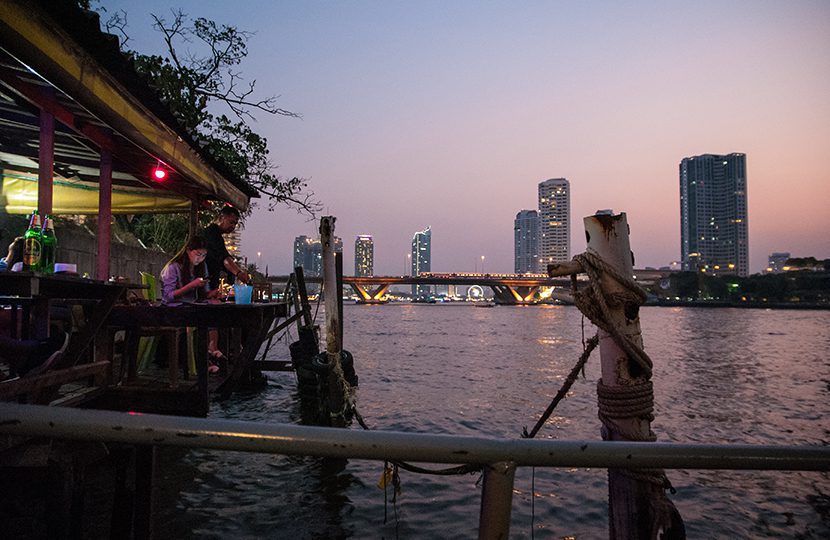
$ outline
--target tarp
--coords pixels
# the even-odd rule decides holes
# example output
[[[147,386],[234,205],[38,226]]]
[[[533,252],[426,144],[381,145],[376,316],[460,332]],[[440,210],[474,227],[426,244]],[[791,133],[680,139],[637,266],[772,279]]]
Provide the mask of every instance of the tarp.
[[[112,186],[112,214],[170,213],[183,213],[190,211],[191,203],[187,198],[171,193],[158,190],[143,190]],[[99,199],[98,184],[72,179],[63,179],[57,176],[53,181],[53,196],[52,215],[94,215],[98,213]],[[2,173],[2,192],[0,192],[0,212],[11,214],[28,214],[37,209],[38,197],[38,183],[37,176],[29,173],[5,169]]]

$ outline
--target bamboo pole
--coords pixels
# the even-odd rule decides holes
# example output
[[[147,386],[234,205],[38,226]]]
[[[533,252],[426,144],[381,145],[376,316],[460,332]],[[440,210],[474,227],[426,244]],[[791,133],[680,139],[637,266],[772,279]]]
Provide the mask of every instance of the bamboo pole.
[[[609,469],[609,537],[617,539],[634,538],[649,538],[653,530],[654,514],[652,510],[654,501],[666,499],[663,488],[651,482],[634,479],[619,469]],[[593,250],[609,265],[624,276],[633,276],[633,254],[630,249],[629,228],[625,212],[618,215],[596,215],[583,218],[589,250]],[[647,379],[632,363],[625,351],[617,344],[609,333],[599,330],[599,341],[602,384],[608,387],[621,387],[644,383]],[[637,306],[612,303],[609,307],[609,323],[641,349],[643,345]],[[636,436],[642,441],[648,440],[651,432],[649,419],[640,417],[616,418],[617,424],[621,431]],[[627,289],[610,276],[603,276],[602,287],[607,296],[624,293]],[[627,437],[609,428],[604,435],[609,441],[625,441]]]
[[[323,216],[321,220],[320,229],[323,265],[323,289],[325,297],[326,327],[326,348],[328,364],[328,396],[327,403],[332,427],[341,427],[346,424],[342,414],[345,408],[345,389],[343,383],[342,368],[340,364],[340,358],[342,347],[339,334],[340,322],[340,312],[338,304],[336,268],[334,249],[334,242],[335,216]]]

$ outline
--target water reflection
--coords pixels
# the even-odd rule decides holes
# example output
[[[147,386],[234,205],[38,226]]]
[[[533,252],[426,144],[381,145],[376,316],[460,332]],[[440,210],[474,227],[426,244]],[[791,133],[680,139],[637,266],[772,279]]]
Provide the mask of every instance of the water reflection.
[[[378,429],[518,438],[523,426],[533,425],[582,351],[583,332],[588,337],[595,331],[573,307],[472,309],[467,306],[385,306],[378,309],[345,308],[346,348],[353,352],[360,379],[357,405],[371,426]],[[655,362],[656,431],[659,441],[825,444],[830,440],[830,359],[830,312],[784,312],[749,310],[642,308],[644,346]],[[476,535],[480,492],[476,476],[432,477],[401,472],[402,492],[394,508],[377,486],[383,463],[216,452],[166,451],[160,528],[172,536],[338,538],[466,538]],[[827,473],[793,473],[726,471],[668,471],[678,493],[673,498],[686,523],[689,538],[776,537],[830,538],[830,505]],[[522,469],[517,470],[511,532],[514,537],[550,537],[607,537],[607,474],[598,470]],[[599,439],[595,386],[600,371],[596,356],[538,436],[562,439]],[[292,373],[271,374],[270,390],[214,407],[213,415],[259,421],[300,423],[305,417],[296,396]],[[286,351],[273,350],[274,359],[288,356]]]

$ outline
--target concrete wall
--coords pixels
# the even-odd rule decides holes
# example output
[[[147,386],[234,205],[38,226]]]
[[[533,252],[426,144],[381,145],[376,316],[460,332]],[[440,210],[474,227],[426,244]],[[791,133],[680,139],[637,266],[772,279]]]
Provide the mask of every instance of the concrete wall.
[[[141,246],[128,245],[120,241],[113,235],[111,246],[110,267],[110,275],[125,277],[128,281],[136,283],[141,281],[139,272],[147,272],[158,276],[163,267],[172,255],[160,251],[147,249]],[[82,229],[69,230],[58,227],[56,231],[58,246],[56,257],[56,262],[76,264],[79,275],[86,273],[91,277],[95,277],[95,263],[97,252],[97,238],[91,233]]]

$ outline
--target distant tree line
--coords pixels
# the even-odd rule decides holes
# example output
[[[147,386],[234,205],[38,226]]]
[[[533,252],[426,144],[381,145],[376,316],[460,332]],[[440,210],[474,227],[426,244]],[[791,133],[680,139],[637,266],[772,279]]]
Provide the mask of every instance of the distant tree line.
[[[666,299],[686,301],[721,301],[733,303],[752,302],[762,302],[783,303],[796,302],[830,304],[830,271],[827,266],[828,261],[824,261],[824,271],[805,270],[791,271],[778,274],[756,274],[745,278],[736,276],[710,276],[700,272],[679,272],[671,275],[669,279],[654,284],[649,291],[660,299]],[[803,260],[816,262],[808,264],[803,268],[820,268],[821,262],[812,257]]]

